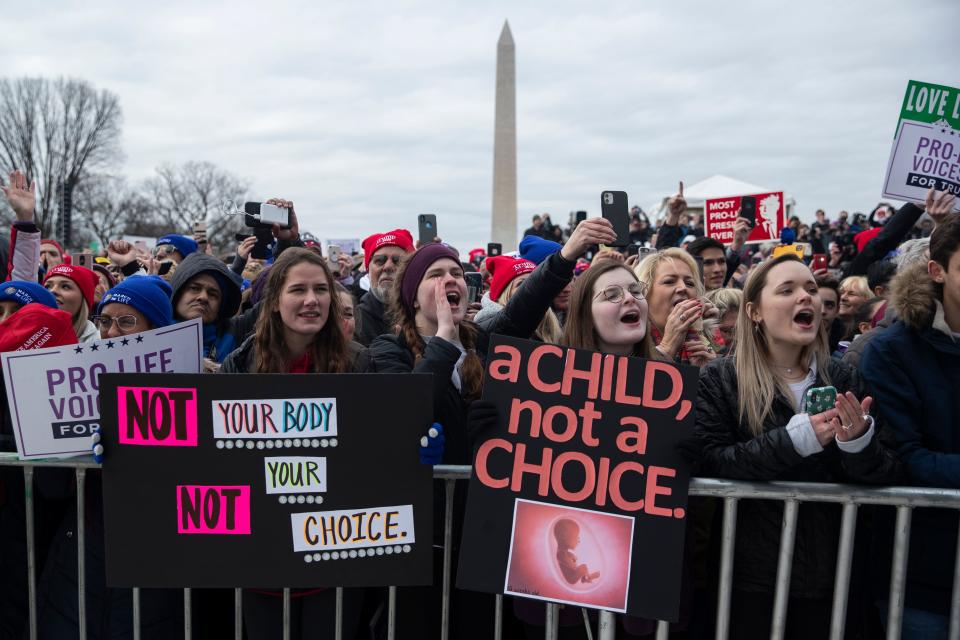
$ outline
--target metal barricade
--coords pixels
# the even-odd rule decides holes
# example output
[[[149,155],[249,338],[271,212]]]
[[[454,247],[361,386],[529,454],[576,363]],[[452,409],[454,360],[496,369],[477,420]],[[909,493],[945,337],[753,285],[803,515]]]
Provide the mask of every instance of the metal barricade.
[[[843,506],[831,616],[830,639],[843,639],[858,507],[862,505],[883,505],[897,508],[889,595],[888,640],[898,639],[902,622],[912,509],[920,507],[960,509],[960,490],[907,487],[873,488],[853,485],[789,482],[756,482],[695,478],[690,483],[690,495],[716,498],[723,500],[723,525],[721,535],[720,577],[717,597],[716,640],[727,640],[729,630],[738,501],[745,499],[779,500],[785,504],[775,589],[771,639],[782,640],[786,629],[789,590],[799,504],[805,502],[837,503]],[[37,638],[37,597],[34,504],[34,469],[39,468],[73,468],[76,480],[78,575],[78,637],[86,639],[86,598],[84,509],[86,470],[100,467],[90,459],[24,461],[0,453],[0,466],[23,467],[25,490],[29,638]],[[434,478],[445,483],[443,577],[441,612],[441,640],[448,640],[450,626],[453,517],[454,483],[469,479],[470,466],[435,466]],[[958,538],[951,604],[949,639],[960,640],[960,542]],[[396,587],[388,587],[387,636],[391,640],[403,634],[396,626]],[[608,611],[600,611],[595,638],[611,640],[615,637],[615,615]],[[545,639],[555,640],[559,630],[559,605],[548,604],[546,608]],[[243,636],[242,589],[234,589],[234,635],[238,640]],[[135,640],[140,637],[140,588],[132,590],[132,611]],[[334,622],[334,638],[342,639],[343,588],[336,591],[336,618]],[[290,638],[290,589],[283,589],[283,639]],[[184,588],[184,638],[191,638],[191,590]],[[496,596],[495,639],[502,636],[503,597]],[[657,640],[665,640],[669,634],[669,622],[658,621],[656,634]]]

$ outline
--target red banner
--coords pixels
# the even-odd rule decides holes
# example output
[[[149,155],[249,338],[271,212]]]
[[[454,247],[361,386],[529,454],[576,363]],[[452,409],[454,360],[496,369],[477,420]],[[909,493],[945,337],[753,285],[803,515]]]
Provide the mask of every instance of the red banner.
[[[773,193],[752,194],[756,201],[756,223],[746,242],[779,241],[780,232],[786,224],[785,202],[783,192],[771,192]],[[722,198],[706,199],[704,209],[705,234],[729,246],[733,241],[733,230],[735,221],[740,214],[742,195]]]

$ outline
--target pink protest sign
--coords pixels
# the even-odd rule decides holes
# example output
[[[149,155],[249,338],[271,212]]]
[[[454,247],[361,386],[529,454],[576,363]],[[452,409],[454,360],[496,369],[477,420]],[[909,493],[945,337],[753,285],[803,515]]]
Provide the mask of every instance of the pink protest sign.
[[[250,499],[250,486],[219,486],[177,485],[178,534],[213,534],[246,535],[251,534]]]
[[[786,224],[785,204],[783,192],[753,194],[756,203],[755,224],[746,242],[779,241],[780,232]],[[706,235],[728,245],[733,242],[734,224],[741,211],[741,200],[743,195],[705,200],[704,209],[704,222]]]
[[[198,442],[197,425],[197,389],[182,388],[127,387],[117,387],[117,397],[119,432],[119,443],[127,445],[196,447]]]

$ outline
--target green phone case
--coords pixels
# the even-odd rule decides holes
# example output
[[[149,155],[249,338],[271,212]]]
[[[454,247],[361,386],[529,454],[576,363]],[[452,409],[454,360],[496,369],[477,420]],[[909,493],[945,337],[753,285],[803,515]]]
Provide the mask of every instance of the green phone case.
[[[807,391],[806,396],[806,412],[809,414],[818,414],[834,407],[837,399],[837,390],[832,386],[826,386],[824,387],[812,388]]]

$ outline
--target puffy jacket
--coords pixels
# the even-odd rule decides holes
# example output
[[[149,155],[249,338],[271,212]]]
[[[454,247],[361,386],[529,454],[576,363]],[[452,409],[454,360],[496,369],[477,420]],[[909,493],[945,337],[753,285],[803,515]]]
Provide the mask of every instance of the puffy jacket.
[[[907,480],[917,485],[960,489],[960,343],[946,324],[942,305],[925,263],[916,265],[897,275],[891,283],[891,303],[901,319],[868,343],[861,358],[861,373],[869,390],[875,399],[877,412],[888,426],[888,436],[903,462]],[[949,615],[958,525],[956,511],[915,509],[911,528],[906,600],[907,606]],[[880,546],[888,548],[892,539],[888,537]]]
[[[472,451],[466,437],[466,421],[467,403],[450,379],[461,354],[457,346],[440,338],[432,338],[426,343],[421,360],[415,361],[410,347],[402,336],[382,335],[375,340],[361,357],[361,369],[366,372],[395,373],[434,373],[434,420],[442,424],[446,441],[444,457],[444,464],[470,464]],[[481,360],[485,360],[490,335],[496,333],[528,340],[533,335],[552,301],[563,289],[572,278],[574,264],[556,253],[543,262],[520,287],[504,309],[493,317],[485,327],[478,327],[476,351]]]
[[[899,461],[881,444],[876,432],[865,449],[857,453],[842,452],[833,441],[819,453],[803,457],[795,450],[786,426],[796,412],[791,402],[781,396],[775,398],[761,435],[755,437],[747,424],[739,419],[737,378],[733,357],[716,359],[701,369],[697,401],[695,440],[699,448],[701,475],[744,480],[778,480],[820,482],[859,482],[886,484],[895,483],[900,473]],[[830,596],[833,592],[837,544],[840,526],[840,505],[808,502],[800,505],[791,579],[791,596],[817,598]],[[734,569],[734,588],[741,590],[771,592],[775,586],[783,511],[783,502],[744,500],[739,505]],[[853,370],[832,359],[823,365],[838,393],[852,391],[862,399]],[[822,369],[817,371],[815,386],[824,386]]]

